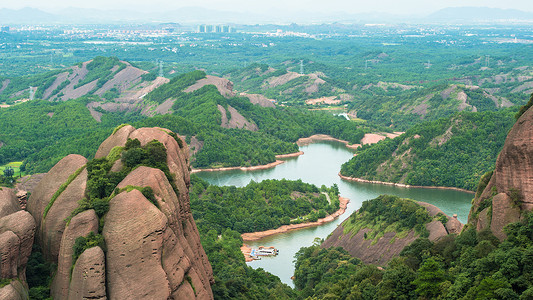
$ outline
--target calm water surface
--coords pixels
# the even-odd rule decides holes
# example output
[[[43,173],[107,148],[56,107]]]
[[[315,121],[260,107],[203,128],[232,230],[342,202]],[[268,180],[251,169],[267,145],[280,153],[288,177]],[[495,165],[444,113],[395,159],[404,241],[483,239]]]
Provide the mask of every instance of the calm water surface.
[[[320,186],[324,185],[330,186],[336,183],[339,188],[341,196],[349,198],[350,202],[346,212],[335,221],[316,227],[301,229],[264,238],[258,241],[246,243],[252,247],[263,246],[273,246],[280,250],[280,254],[275,257],[266,257],[248,264],[254,268],[262,268],[280,277],[281,281],[293,287],[294,285],[290,278],[294,271],[294,255],[301,247],[310,246],[315,238],[326,238],[340,223],[361,206],[363,201],[375,198],[381,194],[390,194],[430,203],[437,206],[449,215],[457,214],[460,221],[466,223],[473,194],[449,190],[443,190],[412,188],[405,188],[383,185],[353,182],[341,180],[338,175],[341,165],[353,156],[353,152],[340,143],[334,142],[319,142],[307,146],[299,147],[305,154],[296,158],[287,159],[285,163],[268,170],[248,171],[203,172],[196,174],[213,185],[234,185],[240,187],[247,185],[252,179],[257,182],[267,179],[281,179],[300,180]]]

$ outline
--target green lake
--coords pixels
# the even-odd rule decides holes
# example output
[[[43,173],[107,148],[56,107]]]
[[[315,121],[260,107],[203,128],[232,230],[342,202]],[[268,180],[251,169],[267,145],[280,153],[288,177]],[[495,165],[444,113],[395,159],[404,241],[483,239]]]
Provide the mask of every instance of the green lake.
[[[291,277],[294,271],[294,254],[302,247],[312,245],[315,238],[326,238],[340,223],[361,206],[362,202],[376,197],[381,194],[390,194],[434,204],[449,215],[457,214],[460,221],[464,224],[467,220],[473,194],[452,190],[413,188],[406,188],[387,185],[352,182],[343,180],[338,175],[341,165],[353,156],[353,152],[342,144],[337,142],[321,142],[299,147],[305,154],[299,157],[287,159],[285,163],[268,170],[243,171],[201,172],[196,174],[213,185],[226,185],[245,186],[252,180],[257,182],[267,179],[281,179],[300,180],[320,186],[325,185],[330,186],[336,183],[340,191],[340,195],[350,199],[346,212],[334,221],[320,226],[302,229],[267,237],[257,241],[247,243],[250,247],[265,246],[273,246],[279,249],[279,255],[275,257],[265,257],[260,260],[248,263],[254,268],[262,268],[280,277],[283,282],[293,287]]]

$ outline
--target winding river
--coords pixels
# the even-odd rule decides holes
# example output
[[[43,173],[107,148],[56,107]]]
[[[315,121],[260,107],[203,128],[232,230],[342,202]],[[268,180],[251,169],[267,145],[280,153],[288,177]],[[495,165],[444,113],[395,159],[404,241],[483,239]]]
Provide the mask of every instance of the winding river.
[[[248,264],[254,268],[262,268],[269,272],[278,276],[283,282],[294,288],[291,278],[294,271],[294,254],[302,247],[312,245],[315,238],[326,238],[340,223],[361,206],[363,201],[374,198],[381,194],[391,194],[420,201],[428,202],[437,206],[449,215],[457,214],[460,221],[466,223],[473,194],[452,190],[395,187],[396,186],[355,182],[342,180],[338,175],[341,164],[349,160],[353,155],[353,151],[338,142],[321,142],[299,147],[305,154],[301,156],[287,159],[285,163],[271,169],[251,171],[241,171],[201,172],[196,174],[213,185],[226,185],[245,186],[252,180],[257,182],[267,179],[297,179],[320,186],[324,184],[330,186],[336,183],[339,188],[341,196],[349,198],[350,202],[345,213],[332,222],[316,227],[301,229],[266,237],[260,240],[246,243],[252,247],[263,246],[273,246],[280,250],[280,254],[275,257],[265,257],[258,261],[253,261]]]

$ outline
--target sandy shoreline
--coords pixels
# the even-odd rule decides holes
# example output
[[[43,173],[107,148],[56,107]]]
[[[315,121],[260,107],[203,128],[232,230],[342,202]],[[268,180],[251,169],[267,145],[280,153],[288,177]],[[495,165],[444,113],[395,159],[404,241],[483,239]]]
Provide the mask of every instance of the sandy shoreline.
[[[251,171],[269,169],[281,164],[282,164],[286,161],[282,160],[276,160],[276,161],[265,165],[261,165],[248,167],[226,167],[220,168],[198,169],[193,169],[192,168],[191,173],[206,172],[227,171],[232,170]],[[275,155],[276,159],[281,159],[295,157],[299,156],[304,154],[304,152],[300,151],[299,152],[287,154],[279,155]]]
[[[233,170],[250,171],[267,169],[272,168],[280,164],[284,163],[284,161],[278,160],[275,161],[275,162],[264,165],[255,166],[249,167],[226,167],[220,168],[200,169],[195,169],[191,170],[191,173],[206,172],[226,171]]]
[[[349,202],[349,198],[339,197],[340,202],[340,206],[338,210],[332,214],[325,217],[315,222],[310,222],[298,224],[284,225],[278,228],[259,232],[245,233],[241,235],[244,241],[254,241],[265,237],[298,229],[317,226],[333,221],[335,219],[346,211],[347,205]]]
[[[389,182],[377,181],[369,180],[358,178],[344,176],[339,173],[339,177],[344,180],[351,181],[376,184],[389,185],[400,187],[409,188],[418,188],[433,189],[452,190],[474,194],[475,192],[468,190],[460,188],[454,187],[430,186],[417,186],[398,183]]]
[[[287,158],[296,157],[304,154],[303,150],[298,152],[286,154],[276,155],[276,159],[280,159]]]
[[[392,133],[384,133],[380,134],[374,133],[369,133],[365,134],[365,135],[361,141],[361,144],[351,144],[347,141],[338,139],[328,135],[322,134],[316,134],[306,138],[301,138],[295,143],[299,146],[303,146],[308,145],[315,142],[322,141],[333,141],[343,143],[347,148],[352,149],[357,149],[363,145],[376,143],[387,138],[394,138],[404,133],[402,132],[396,132]]]
[[[356,149],[362,145],[358,144],[354,144],[352,145],[347,141],[338,139],[328,135],[322,134],[316,134],[306,138],[301,138],[297,140],[296,144],[299,146],[305,146],[315,142],[322,141],[334,141],[339,142],[345,144],[347,148],[354,149]]]
[[[275,162],[264,165],[253,166],[249,167],[227,167],[219,168],[197,169],[192,169],[191,173],[205,172],[226,171],[232,170],[251,171],[269,169],[286,162],[278,159],[282,159],[296,157],[304,154],[303,150],[295,153],[284,154],[275,156],[276,160]],[[299,146],[304,146],[315,142],[324,141],[333,141],[343,143],[348,148],[353,150],[361,147],[361,144],[351,144],[347,141],[338,139],[328,135],[322,134],[316,134],[306,138],[301,138],[295,143]],[[391,138],[395,138],[403,132],[396,132],[394,133],[388,133],[380,134],[370,133],[366,134],[362,140],[362,145],[376,143],[388,137]]]

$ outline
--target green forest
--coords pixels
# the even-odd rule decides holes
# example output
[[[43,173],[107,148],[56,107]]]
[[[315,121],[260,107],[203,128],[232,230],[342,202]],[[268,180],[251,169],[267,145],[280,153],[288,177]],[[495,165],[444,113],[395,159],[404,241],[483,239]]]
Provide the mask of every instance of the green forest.
[[[295,284],[301,299],[520,299],[531,299],[533,295],[533,281],[531,276],[533,268],[533,217],[530,213],[523,223],[515,223],[507,226],[506,231],[508,238],[501,243],[489,230],[478,232],[472,227],[458,235],[450,235],[434,243],[425,238],[420,238],[404,249],[398,257],[393,259],[383,268],[372,265],[365,265],[359,259],[351,257],[343,248],[334,248],[324,249],[320,247],[320,241],[309,247],[301,248],[296,257]]]
[[[154,126],[167,128],[186,137],[188,142],[193,136],[202,142],[202,147],[193,158],[193,166],[199,168],[212,167],[247,166],[267,164],[275,161],[275,155],[297,152],[298,148],[294,143],[299,138],[318,133],[329,134],[356,144],[372,127],[356,123],[329,114],[288,107],[266,108],[251,104],[247,98],[224,98],[214,86],[206,86],[192,93],[178,92],[175,97],[172,114],[147,117],[135,111],[127,113],[100,111],[103,113],[101,122],[97,122],[85,107],[88,102],[101,101],[95,94],[64,102],[51,102],[36,100],[0,109],[0,165],[15,161],[24,161],[23,168],[27,173],[45,172],[64,156],[74,153],[90,158],[102,141],[120,124],[128,123],[137,127]],[[221,117],[217,105],[234,107],[259,127],[258,131],[221,128]],[[204,77],[205,73],[198,71],[177,77],[168,84],[160,87],[147,96],[152,102],[163,101],[177,90],[181,90],[195,80]]]
[[[450,117],[419,124],[406,131],[406,133],[395,139],[387,139],[374,145],[367,145],[360,148],[355,157],[341,166],[341,174],[347,176],[389,182],[396,182],[419,186],[439,186],[456,187],[474,191],[481,176],[485,173],[493,169],[497,156],[501,150],[506,137],[515,120],[516,109],[511,108],[495,112],[484,112],[478,113],[464,112],[458,113]]]
[[[261,269],[254,269],[246,264],[240,248],[244,244],[240,233],[277,228],[284,224],[314,221],[338,209],[338,189],[335,185],[329,188],[323,186],[319,188],[301,181],[277,180],[266,180],[259,183],[253,182],[242,188],[231,186],[220,187],[209,184],[196,176],[192,174],[190,191],[191,209],[201,237],[202,245],[207,254],[214,271],[215,283],[212,287],[215,299],[295,299],[298,295],[293,289],[282,283],[279,278]],[[326,196],[321,193],[327,193],[331,200],[331,205],[327,200]]]
[[[228,228],[241,233],[261,231],[278,228],[282,225],[295,224],[305,222],[313,222],[334,212],[339,209],[338,189],[336,185],[329,188],[324,186],[320,188],[302,181],[276,180],[264,180],[258,183],[252,181],[244,187],[240,188],[233,186],[219,186],[211,185],[193,174],[191,178],[190,198],[193,215],[200,232],[206,232],[210,230],[215,230],[220,234]]]

